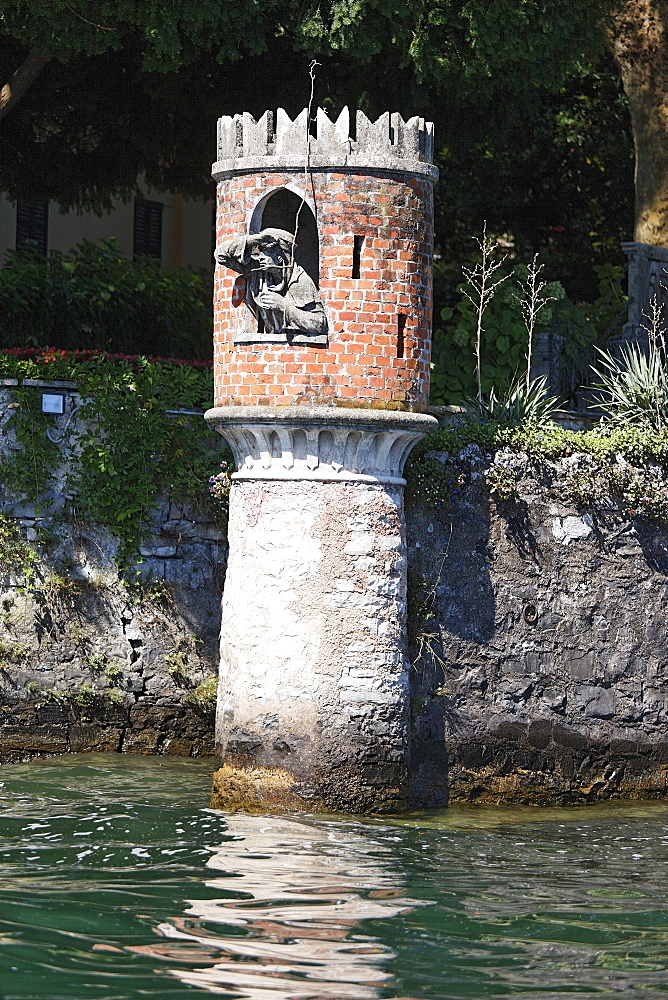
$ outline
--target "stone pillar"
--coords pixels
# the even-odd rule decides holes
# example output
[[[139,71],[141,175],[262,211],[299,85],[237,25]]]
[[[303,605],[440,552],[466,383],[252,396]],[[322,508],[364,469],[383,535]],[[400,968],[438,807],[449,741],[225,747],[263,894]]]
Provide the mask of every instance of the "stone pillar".
[[[311,137],[305,112],[293,122],[279,109],[276,119],[268,112],[256,123],[248,114],[220,120],[214,177],[218,180],[217,274],[214,301],[215,405],[205,417],[231,444],[236,466],[230,498],[229,559],[223,600],[220,677],[216,730],[221,766],[214,779],[214,806],[257,811],[284,809],[364,811],[397,811],[416,804],[411,798],[409,669],[406,646],[406,559],[403,505],[403,465],[412,446],[438,424],[426,411],[429,391],[433,225],[433,127],[427,122],[386,114],[373,124],[358,111],[356,139],[350,138],[346,110],[334,124],[318,109],[316,137]]]
[[[607,347],[614,353],[618,353],[621,346],[631,343],[638,343],[646,349],[648,341],[647,329],[650,325],[651,309],[651,302],[655,295],[660,304],[664,325],[668,312],[668,248],[661,247],[635,242],[622,242],[621,247],[627,257],[628,277],[628,316],[620,334],[609,339]]]
[[[211,410],[206,417],[232,444],[237,467],[230,499],[230,552],[223,604],[219,701],[216,738],[225,763],[216,776],[214,802],[224,808],[286,808],[397,811],[409,803],[408,663],[406,653],[406,560],[401,469],[410,447],[431,427],[432,417],[401,412],[388,420],[385,414],[362,410],[315,408],[262,408],[241,418],[237,408]]]

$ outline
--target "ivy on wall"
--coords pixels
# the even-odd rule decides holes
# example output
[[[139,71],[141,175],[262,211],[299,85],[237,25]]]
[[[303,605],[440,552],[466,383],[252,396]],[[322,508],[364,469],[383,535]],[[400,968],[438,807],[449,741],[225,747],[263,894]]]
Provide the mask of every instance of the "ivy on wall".
[[[0,457],[0,477],[7,498],[29,500],[48,512],[53,505],[47,496],[66,449],[68,469],[64,490],[72,510],[111,531],[120,539],[119,563],[127,563],[137,552],[145,523],[160,496],[193,505],[221,518],[221,504],[209,495],[208,481],[219,468],[222,443],[219,435],[208,430],[199,411],[209,407],[214,391],[210,365],[140,357],[121,357],[92,352],[24,351],[0,352],[0,379],[19,379],[19,385],[11,387],[13,399],[11,414],[4,424],[4,433],[12,432],[18,448]],[[22,383],[25,379],[74,381],[82,401],[60,444],[53,444],[45,431],[54,425],[53,418],[41,413],[41,392]]]

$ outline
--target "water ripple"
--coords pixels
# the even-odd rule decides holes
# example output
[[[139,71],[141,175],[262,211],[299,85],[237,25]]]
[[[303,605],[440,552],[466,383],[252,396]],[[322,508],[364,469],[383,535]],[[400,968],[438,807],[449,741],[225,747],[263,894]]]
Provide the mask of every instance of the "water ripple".
[[[396,917],[410,911],[419,901],[402,896],[402,878],[393,870],[394,858],[392,848],[355,828],[338,823],[231,815],[227,831],[234,837],[207,862],[210,867],[224,871],[226,875],[206,882],[211,889],[234,890],[239,899],[191,900],[187,917],[203,926],[224,929],[224,935],[184,928],[184,921],[159,927],[166,938],[196,941],[220,956],[210,968],[175,974],[185,982],[230,996],[242,996],[248,1000],[296,1000],[300,998],[346,998],[364,1000],[381,997],[380,988],[393,978],[384,965],[396,956],[393,949],[362,929],[361,922]],[[252,939],[226,936],[233,927],[243,927],[252,933]]]
[[[526,1000],[629,996],[647,998],[668,993],[668,805],[659,802],[571,809],[462,809],[392,820],[360,820],[331,817],[270,818],[229,816],[207,809],[211,763],[113,755],[74,755],[56,760],[0,767],[0,999],[17,1000],[182,1000],[211,993],[243,1000],[415,1000],[470,1000],[521,995]]]

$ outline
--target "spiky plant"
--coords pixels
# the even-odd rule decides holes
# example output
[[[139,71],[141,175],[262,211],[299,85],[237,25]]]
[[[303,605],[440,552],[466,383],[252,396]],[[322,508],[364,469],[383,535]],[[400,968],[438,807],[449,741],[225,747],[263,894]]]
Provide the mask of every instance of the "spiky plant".
[[[599,380],[595,387],[599,395],[595,405],[604,412],[607,420],[617,425],[630,423],[647,425],[657,430],[668,428],[668,367],[665,353],[659,340],[650,337],[647,351],[635,343],[622,345],[619,358],[599,348],[600,366],[592,368]]]
[[[544,375],[527,383],[523,377],[516,380],[503,395],[498,396],[493,388],[487,400],[480,400],[475,397],[470,397],[465,400],[465,406],[467,413],[472,419],[512,426],[527,424],[540,427],[550,423],[558,406],[558,398],[546,396],[547,380]]]

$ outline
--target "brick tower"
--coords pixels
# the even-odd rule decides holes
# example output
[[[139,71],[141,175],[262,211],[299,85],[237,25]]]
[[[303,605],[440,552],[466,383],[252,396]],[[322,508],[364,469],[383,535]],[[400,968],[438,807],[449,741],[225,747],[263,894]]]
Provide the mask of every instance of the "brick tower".
[[[427,413],[432,309],[433,183],[433,128],[421,119],[385,114],[373,124],[358,110],[352,139],[347,108],[334,123],[318,108],[314,136],[305,110],[292,122],[280,108],[275,119],[268,111],[256,122],[248,113],[218,121],[218,158],[212,173],[218,183],[217,268],[214,297],[215,405],[206,418],[229,442],[237,464],[230,499],[230,554],[223,603],[220,679],[216,731],[222,761],[214,782],[214,804],[223,808],[264,809],[287,808],[394,811],[415,803],[411,792],[406,615],[406,565],[402,471],[409,449],[437,423]]]

